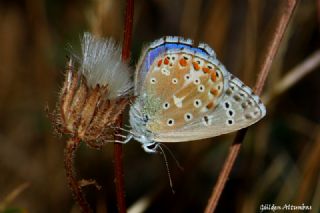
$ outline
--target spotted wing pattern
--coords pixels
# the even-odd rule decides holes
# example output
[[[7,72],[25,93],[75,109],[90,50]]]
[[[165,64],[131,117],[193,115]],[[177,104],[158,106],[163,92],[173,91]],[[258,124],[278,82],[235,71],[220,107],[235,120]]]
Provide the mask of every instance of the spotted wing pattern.
[[[138,95],[142,113],[147,116],[146,129],[154,134],[153,140],[161,142],[180,142],[194,140],[216,136],[237,130],[248,126],[260,120],[266,113],[265,107],[257,96],[253,94],[252,90],[231,74],[226,69],[216,58],[214,51],[207,44],[199,44],[198,47],[192,47],[192,40],[185,40],[179,37],[166,37],[154,42],[146,48],[137,67],[135,79],[135,94]]]
[[[214,111],[224,90],[224,78],[222,73],[217,65],[209,61],[193,55],[185,53],[168,53],[158,56],[151,66],[149,71],[145,79],[143,91],[145,91],[147,102],[144,109],[146,114],[148,114],[150,118],[147,126],[149,130],[155,133],[165,132],[180,128],[193,122],[210,111]]]
[[[255,95],[250,88],[244,85],[240,80],[232,76],[231,77],[228,83],[228,88],[215,109],[202,116],[202,118],[174,131],[163,132],[156,136],[155,140],[161,142],[181,142],[193,140],[197,140],[216,136],[228,133],[247,127],[255,123],[265,116],[266,112],[265,107],[257,95]]]

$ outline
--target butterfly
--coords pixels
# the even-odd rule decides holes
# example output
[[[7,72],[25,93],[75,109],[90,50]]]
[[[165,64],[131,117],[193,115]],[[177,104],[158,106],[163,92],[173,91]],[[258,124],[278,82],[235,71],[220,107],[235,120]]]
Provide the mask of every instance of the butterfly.
[[[229,72],[224,67],[217,58],[215,52],[204,42],[195,47],[192,40],[174,36],[167,36],[153,42],[143,50],[141,57],[136,67],[134,87],[134,94],[136,98],[129,111],[130,132],[125,141],[126,143],[132,138],[141,143],[144,150],[150,153],[157,152],[160,142],[184,142],[208,138],[232,132],[246,127],[255,123],[265,116],[266,110],[259,97],[255,95],[251,89]]]

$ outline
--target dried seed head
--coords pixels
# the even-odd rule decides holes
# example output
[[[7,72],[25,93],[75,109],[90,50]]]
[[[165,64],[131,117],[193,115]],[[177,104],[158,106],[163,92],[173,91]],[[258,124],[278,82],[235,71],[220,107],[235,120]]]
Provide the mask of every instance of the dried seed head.
[[[131,90],[133,84],[130,77],[130,71],[127,65],[122,62],[120,56],[120,48],[111,40],[106,40],[94,38],[91,34],[85,32],[82,43],[82,59],[79,66],[78,71],[75,67],[72,58],[68,61],[66,71],[65,81],[61,91],[60,102],[55,123],[59,125],[61,133],[67,133],[72,135],[72,137],[78,138],[85,142],[91,147],[98,148],[106,142],[113,140],[113,129],[109,127],[114,125],[118,117],[122,112],[129,101],[129,97]]]
[[[128,94],[133,85],[132,83],[129,69],[127,65],[121,61],[121,46],[117,45],[112,39],[105,39],[97,38],[93,36],[89,33],[84,33],[81,45],[82,49],[82,59],[81,63],[80,70],[87,80],[89,86],[94,87],[98,85],[108,87],[108,93],[106,98],[111,99],[109,100]]]

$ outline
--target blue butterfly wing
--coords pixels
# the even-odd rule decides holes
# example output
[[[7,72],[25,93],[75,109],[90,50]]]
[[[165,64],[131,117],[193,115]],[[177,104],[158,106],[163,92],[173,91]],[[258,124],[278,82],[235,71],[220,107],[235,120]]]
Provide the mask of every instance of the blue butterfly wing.
[[[173,53],[180,52],[192,52],[193,54],[202,55],[204,58],[213,57],[215,58],[215,53],[208,45],[200,43],[198,47],[192,47],[193,42],[189,39],[186,40],[180,37],[175,36],[175,37],[168,36],[157,40],[152,43],[142,51],[141,57],[136,68],[135,79],[135,95],[141,94],[141,90],[143,86],[144,80],[147,74],[150,70],[150,68],[156,58],[159,56],[169,52]]]

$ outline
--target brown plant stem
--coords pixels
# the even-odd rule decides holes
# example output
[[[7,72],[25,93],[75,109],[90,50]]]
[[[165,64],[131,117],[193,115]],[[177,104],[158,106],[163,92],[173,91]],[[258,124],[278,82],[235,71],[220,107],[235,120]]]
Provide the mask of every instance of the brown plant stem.
[[[0,202],[0,212],[7,212],[5,211],[9,204],[10,204],[23,192],[30,186],[30,184],[29,182],[25,182],[25,183],[18,185],[16,188],[3,198],[2,199]]]
[[[126,0],[125,19],[124,32],[123,36],[122,55],[122,60],[126,62],[129,58],[130,54],[130,50],[132,39],[133,18],[134,12],[134,0]]]
[[[123,160],[122,145],[123,144],[116,143],[114,145],[114,165],[115,181],[116,193],[118,212],[121,213],[127,212],[126,211],[125,195],[124,184]],[[134,0],[127,0],[126,3],[125,15],[124,32],[123,42],[122,49],[122,59],[125,63],[129,59],[130,53],[131,42],[132,34],[133,21],[134,5]],[[122,115],[120,115],[117,121],[116,125],[118,126],[122,126]],[[121,140],[120,137],[119,140]]]
[[[67,180],[73,194],[73,195],[80,207],[81,211],[86,213],[91,212],[89,205],[86,200],[81,188],[77,181],[74,169],[74,159],[75,153],[80,144],[80,140],[77,138],[72,138],[67,141],[64,154],[64,161],[66,173]]]
[[[266,52],[266,56],[262,64],[256,83],[254,91],[258,95],[260,95],[264,86],[267,77],[269,73],[272,62],[279,48],[281,40],[283,37],[285,30],[292,15],[296,4],[296,0],[287,0],[279,20],[277,24],[268,48]],[[217,205],[220,197],[227,181],[236,159],[238,155],[244,138],[246,134],[248,127],[237,132],[236,136],[229,150],[229,152],[212,193],[205,210],[206,213],[210,213],[215,211]]]

